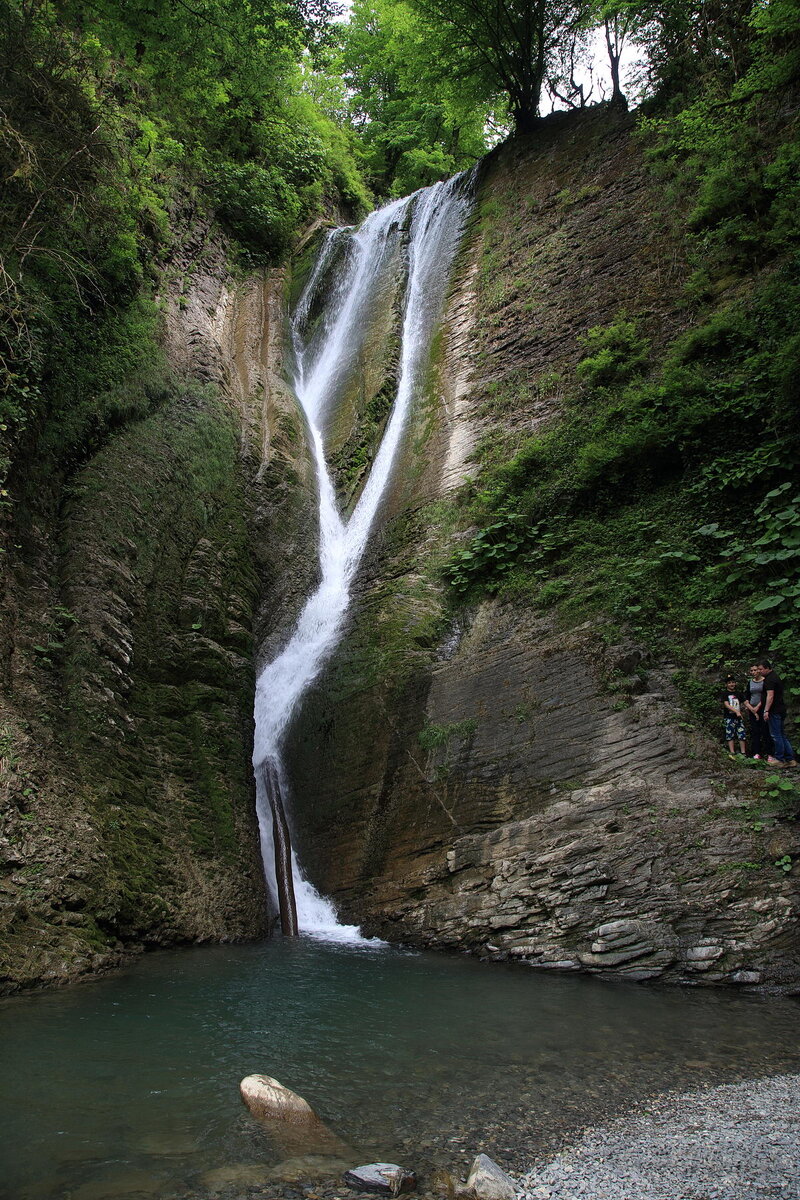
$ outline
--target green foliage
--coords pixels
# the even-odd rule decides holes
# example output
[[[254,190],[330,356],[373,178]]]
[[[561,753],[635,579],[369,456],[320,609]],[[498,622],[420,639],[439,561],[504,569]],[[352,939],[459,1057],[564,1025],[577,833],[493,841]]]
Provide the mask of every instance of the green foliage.
[[[648,95],[655,95],[658,105],[676,111],[707,90],[714,90],[718,95],[735,82],[748,67],[752,52],[752,32],[749,19],[753,7],[752,0],[734,0],[711,9],[701,0],[661,0],[655,3],[634,0],[633,4],[613,6],[634,8],[636,26],[633,31],[633,39],[638,47],[641,60],[639,68],[639,90]]]
[[[716,522],[698,529],[698,534],[725,543],[719,558],[732,560],[732,569],[725,579],[725,585],[741,586],[746,591],[754,574],[761,578],[766,594],[753,603],[754,613],[769,613],[775,626],[792,626],[797,622],[800,606],[800,494],[794,494],[794,485],[787,481],[769,492],[754,509],[751,535],[746,542],[729,531],[721,530]]]
[[[538,116],[541,93],[547,71],[583,24],[589,5],[579,0],[510,0],[502,5],[487,5],[481,0],[413,0],[413,8],[421,15],[433,37],[437,37],[444,51],[440,60],[440,74],[454,80],[469,78],[477,101],[492,99],[503,101],[515,131],[526,134],[533,129]]]
[[[349,140],[316,105],[303,83],[328,34],[329,0],[199,0],[194,6],[97,3],[88,7],[77,0],[0,0],[0,169],[5,187],[0,219],[0,487],[18,455],[67,469],[100,444],[111,429],[145,414],[163,400],[158,384],[125,396],[126,378],[157,375],[159,322],[154,296],[179,237],[213,210],[240,245],[246,263],[275,262],[287,253],[299,224],[339,200],[359,210],[369,202]]]
[[[447,747],[452,740],[467,740],[473,735],[477,727],[477,721],[471,718],[447,724],[430,723],[421,730],[418,736],[418,740],[423,749],[428,751],[443,747]]]
[[[719,709],[718,687],[709,684],[705,679],[698,678],[696,674],[686,668],[682,668],[673,674],[672,681],[676,686],[686,711],[700,723],[710,722],[717,714]]]
[[[76,617],[69,609],[59,604],[49,613],[39,630],[39,636],[43,638],[43,643],[34,643],[32,649],[40,666],[51,668],[63,661],[66,642],[71,628],[76,622]]]
[[[273,166],[262,166],[256,162],[236,163],[227,161],[220,164],[216,172],[215,187],[219,215],[233,233],[257,261],[282,256],[288,250],[301,209],[300,198],[278,169]]]
[[[800,811],[800,787],[793,779],[781,774],[774,773],[766,776],[764,783],[764,793],[771,812],[779,819],[787,820],[796,819]]]
[[[648,339],[642,336],[635,321],[628,319],[625,314],[620,314],[610,326],[591,328],[582,342],[586,354],[576,369],[578,377],[589,389],[626,382],[634,376],[643,372],[648,362],[650,349]]]
[[[478,579],[485,579],[487,590],[494,591],[499,587],[499,579],[515,561],[528,533],[522,524],[522,514],[506,511],[497,513],[499,519],[479,531],[470,541],[467,548],[456,552],[445,570],[446,577],[456,592],[466,593]]]

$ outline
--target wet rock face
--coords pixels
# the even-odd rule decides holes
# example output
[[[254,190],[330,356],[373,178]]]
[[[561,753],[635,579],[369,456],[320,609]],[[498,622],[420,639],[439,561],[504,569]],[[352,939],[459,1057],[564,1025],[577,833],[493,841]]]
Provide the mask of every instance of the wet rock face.
[[[699,983],[783,983],[795,979],[797,901],[793,881],[747,869],[758,852],[750,825],[740,817],[747,799],[704,770],[701,755],[710,748],[686,739],[672,686],[651,665],[646,690],[620,701],[611,665],[631,652],[622,646],[599,656],[589,630],[555,633],[545,620],[507,606],[486,605],[450,657],[432,665],[426,691],[418,678],[395,704],[374,689],[346,696],[347,713],[330,704],[318,735],[304,744],[314,757],[315,782],[303,773],[304,756],[296,755],[301,796],[308,797],[303,848],[315,877],[344,903],[345,912],[387,938],[471,950],[489,957],[512,958],[543,966],[644,980],[660,977]]]
[[[260,586],[260,597],[254,620],[254,641],[262,659],[269,658],[289,630],[316,575],[316,507],[314,470],[306,443],[304,422],[287,381],[291,368],[286,352],[285,282],[282,270],[266,271],[235,282],[230,276],[222,247],[208,236],[208,231],[197,227],[183,249],[184,264],[178,264],[166,292],[165,339],[171,363],[181,373],[217,387],[236,418],[240,432],[240,468],[247,492],[244,509],[252,534],[251,551]]]
[[[187,406],[178,396],[167,409],[116,438],[84,470],[63,519],[62,597],[74,619],[65,642],[63,680],[66,713],[62,733],[67,751],[95,802],[90,808],[103,862],[86,905],[118,939],[168,944],[178,937],[199,940],[240,937],[265,927],[258,857],[253,851],[254,821],[248,750],[253,680],[251,627],[259,587],[250,555],[235,424],[224,406],[203,400]],[[176,501],[175,480],[184,482]]]
[[[740,985],[791,984],[800,979],[795,924],[800,906],[796,879],[764,864],[764,837],[777,846],[779,830],[755,831],[746,817],[748,782],[713,768],[715,749],[685,729],[670,668],[627,639],[608,645],[597,627],[566,629],[518,602],[490,602],[453,616],[439,589],[435,567],[453,551],[448,514],[453,489],[474,469],[469,451],[494,426],[512,454],[515,437],[558,417],[559,374],[578,361],[580,336],[624,306],[642,312],[656,342],[680,323],[681,259],[659,211],[662,201],[631,138],[628,119],[599,114],[550,122],[536,140],[509,145],[490,160],[451,291],[439,354],[411,424],[404,454],[360,579],[348,634],[304,704],[288,745],[301,854],[314,882],[337,899],[344,915],[391,939],[458,948],[543,966],[631,978]],[[514,404],[500,411],[494,403],[496,382],[512,380]]]

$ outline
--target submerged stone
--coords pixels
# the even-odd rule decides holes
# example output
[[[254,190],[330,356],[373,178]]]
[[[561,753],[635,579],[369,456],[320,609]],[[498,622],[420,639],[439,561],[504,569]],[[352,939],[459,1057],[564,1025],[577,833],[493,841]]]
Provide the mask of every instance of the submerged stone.
[[[296,1183],[311,1180],[324,1180],[338,1178],[347,1167],[347,1160],[323,1155],[315,1155],[309,1154],[288,1159],[269,1169],[267,1175],[270,1180],[288,1183]]]
[[[160,1191],[160,1182],[150,1172],[138,1169],[132,1169],[127,1172],[88,1181],[68,1193],[77,1200],[112,1200],[117,1197],[123,1197],[127,1200],[148,1200]]]
[[[265,1184],[268,1173],[265,1167],[260,1164],[241,1163],[227,1165],[206,1172],[201,1179],[202,1186],[211,1193],[233,1188],[255,1187]]]
[[[382,1163],[373,1163],[346,1171],[343,1176],[345,1182],[354,1190],[380,1193],[386,1195],[396,1196],[401,1193],[413,1191],[416,1187],[416,1175],[396,1164]]]
[[[436,1195],[447,1197],[449,1200],[453,1200],[459,1189],[459,1183],[450,1172],[442,1168],[439,1168],[433,1171],[428,1181],[428,1190]]]
[[[196,1153],[199,1149],[197,1139],[185,1133],[169,1130],[158,1130],[150,1133],[138,1143],[138,1148],[143,1154],[162,1157],[181,1157]]]

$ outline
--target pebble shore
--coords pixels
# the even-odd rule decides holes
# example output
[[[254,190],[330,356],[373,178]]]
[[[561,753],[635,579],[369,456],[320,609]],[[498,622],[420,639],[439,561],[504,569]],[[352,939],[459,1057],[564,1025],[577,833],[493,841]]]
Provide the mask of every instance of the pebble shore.
[[[785,1075],[763,1080],[723,1086],[676,1096],[671,1095],[649,1102],[638,1116],[619,1119],[605,1126],[591,1129],[558,1155],[541,1161],[525,1175],[516,1175],[521,1200],[797,1200],[800,1195],[800,1075]]]

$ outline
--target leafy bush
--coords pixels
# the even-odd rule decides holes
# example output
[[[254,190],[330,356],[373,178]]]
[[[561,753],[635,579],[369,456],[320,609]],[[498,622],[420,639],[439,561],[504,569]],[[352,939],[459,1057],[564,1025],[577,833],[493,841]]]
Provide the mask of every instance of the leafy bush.
[[[276,168],[251,162],[240,164],[224,162],[218,166],[214,188],[220,217],[246,249],[263,261],[278,261],[287,252],[302,206],[298,193]]]
[[[522,524],[521,513],[504,512],[499,514],[499,519],[477,533],[471,540],[466,549],[456,551],[446,569],[446,575],[454,591],[465,593],[477,580],[484,579],[488,591],[496,590],[499,585],[499,577],[508,570],[515,560],[520,549],[534,531],[526,531]]]
[[[265,0],[245,7],[230,0],[202,0],[190,21],[181,6],[116,5],[103,0],[89,7],[71,0],[0,0],[0,169],[5,187],[0,219],[0,487],[18,455],[64,467],[92,450],[111,428],[142,413],[122,399],[126,377],[157,371],[159,320],[154,297],[178,238],[205,207],[207,217],[212,206],[251,262],[276,261],[288,251],[299,222],[341,200],[358,207],[368,200],[349,141],[300,89],[304,48],[315,40],[311,10],[322,15],[327,5]]]
[[[641,335],[636,323],[623,313],[609,326],[591,328],[582,342],[586,355],[577,367],[577,376],[588,387],[598,387],[625,382],[645,369],[649,359],[649,341]]]

